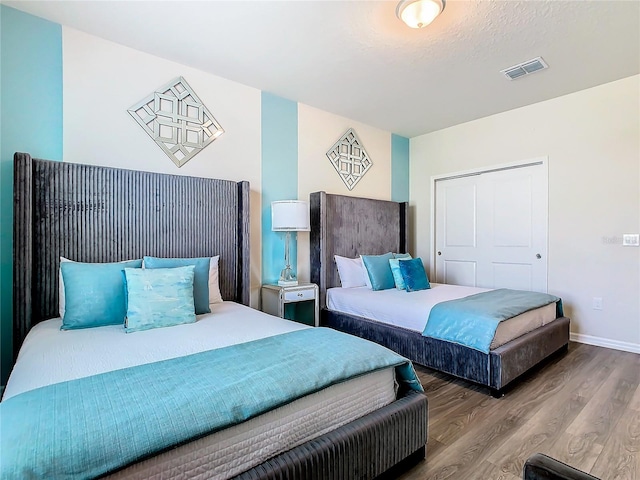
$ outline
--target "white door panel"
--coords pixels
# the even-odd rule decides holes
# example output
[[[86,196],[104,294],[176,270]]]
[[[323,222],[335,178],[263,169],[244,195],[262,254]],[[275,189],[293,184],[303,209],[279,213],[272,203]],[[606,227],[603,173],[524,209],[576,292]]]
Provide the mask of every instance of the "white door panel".
[[[476,270],[475,253],[477,249],[476,233],[477,187],[474,180],[466,177],[438,186],[436,203],[441,207],[436,210],[439,239],[437,244],[439,249],[447,252],[446,256],[436,256],[437,265],[436,282],[472,286],[476,285]]]
[[[547,219],[548,191],[546,167],[542,162],[526,166],[436,181],[435,196],[435,228],[436,252],[435,259],[436,281],[440,282],[491,288],[511,288],[547,292]],[[473,271],[467,265],[474,264]]]
[[[529,264],[503,263],[494,262],[492,265],[492,288],[509,288],[521,290],[533,290],[532,275],[532,266]]]
[[[436,281],[439,283],[444,283],[456,285],[471,286],[476,286],[476,262],[470,261],[465,261],[449,260],[444,263],[444,273],[443,278]]]
[[[529,176],[509,181],[502,180],[494,182],[490,185],[493,195],[493,246],[530,247],[532,242],[532,220],[531,216],[533,199],[532,197],[531,178]]]
[[[443,216],[444,224],[444,245],[448,247],[476,247],[476,220],[475,216],[476,208],[476,186],[473,184],[455,184],[445,187],[443,191],[445,199]]]

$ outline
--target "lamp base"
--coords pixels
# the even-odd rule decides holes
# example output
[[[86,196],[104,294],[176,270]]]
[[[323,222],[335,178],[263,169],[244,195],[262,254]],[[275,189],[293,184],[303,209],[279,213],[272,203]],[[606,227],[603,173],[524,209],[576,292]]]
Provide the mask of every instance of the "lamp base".
[[[282,270],[278,283],[279,286],[294,286],[298,285],[298,281],[296,276],[289,264],[287,263],[286,267]]]

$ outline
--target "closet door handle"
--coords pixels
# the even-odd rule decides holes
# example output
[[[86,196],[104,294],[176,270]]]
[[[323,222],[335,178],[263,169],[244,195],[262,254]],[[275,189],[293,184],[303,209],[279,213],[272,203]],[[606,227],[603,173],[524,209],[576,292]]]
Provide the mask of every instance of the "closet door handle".
[[[539,259],[541,259],[541,254],[537,253],[539,254],[536,254],[536,258]]]
[[[441,251],[438,251],[437,254],[438,255],[440,256],[441,255]]]

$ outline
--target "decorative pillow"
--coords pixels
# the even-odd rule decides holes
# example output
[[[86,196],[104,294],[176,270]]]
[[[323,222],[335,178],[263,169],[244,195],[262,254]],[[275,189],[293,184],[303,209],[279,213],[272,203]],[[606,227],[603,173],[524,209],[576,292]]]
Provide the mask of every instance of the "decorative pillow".
[[[431,287],[425,271],[421,258],[415,258],[417,259],[404,260],[399,263],[399,268],[405,284],[405,288],[407,292],[429,289]]]
[[[65,310],[65,294],[64,281],[61,268],[59,268],[59,312],[60,318],[64,318]],[[60,266],[64,262],[80,263],[61,256],[60,259]],[[126,260],[118,263],[127,263],[133,260]]]
[[[334,255],[334,256],[340,279],[342,288],[349,288],[366,286],[363,263],[361,257],[351,258]]]
[[[195,265],[172,268],[136,269],[124,268],[125,290],[127,297],[127,306],[125,326],[126,333],[156,328],[196,322],[194,303],[194,288]]]
[[[108,325],[124,324],[125,311],[125,299],[123,278],[121,273],[124,268],[140,268],[143,260],[133,260],[116,263],[96,263],[62,262],[60,266],[61,273],[64,284],[64,310],[62,328],[64,330],[86,328]]]
[[[393,253],[389,252],[382,255],[362,255],[361,257],[371,283],[372,290],[381,290],[394,288],[395,284],[392,272],[388,260],[393,258]]]
[[[389,259],[390,268],[391,268],[393,276],[396,289],[402,290],[406,289],[405,285],[404,280],[400,271],[399,264],[400,261],[404,261],[412,258],[409,254],[405,254],[409,256],[407,257]]]
[[[193,285],[193,293],[195,304],[195,314],[211,313],[210,304],[221,302],[222,300],[217,279],[217,267],[219,256],[213,257],[187,258],[163,258],[144,256],[144,269],[168,268],[172,268],[191,265],[195,266],[195,273]],[[215,270],[214,275],[211,274],[212,264],[215,264]],[[210,289],[210,281],[215,281],[215,284]]]
[[[408,253],[395,253],[393,254],[395,259],[412,259],[412,256]]]

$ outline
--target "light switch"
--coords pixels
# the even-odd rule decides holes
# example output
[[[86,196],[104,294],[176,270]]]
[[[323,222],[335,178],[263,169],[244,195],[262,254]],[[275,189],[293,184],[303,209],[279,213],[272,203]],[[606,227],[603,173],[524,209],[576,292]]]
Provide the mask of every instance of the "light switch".
[[[623,234],[623,246],[640,246],[640,235],[638,234]]]
[[[594,296],[592,305],[594,310],[601,310],[603,309],[603,305],[602,298],[600,297],[595,297]]]

